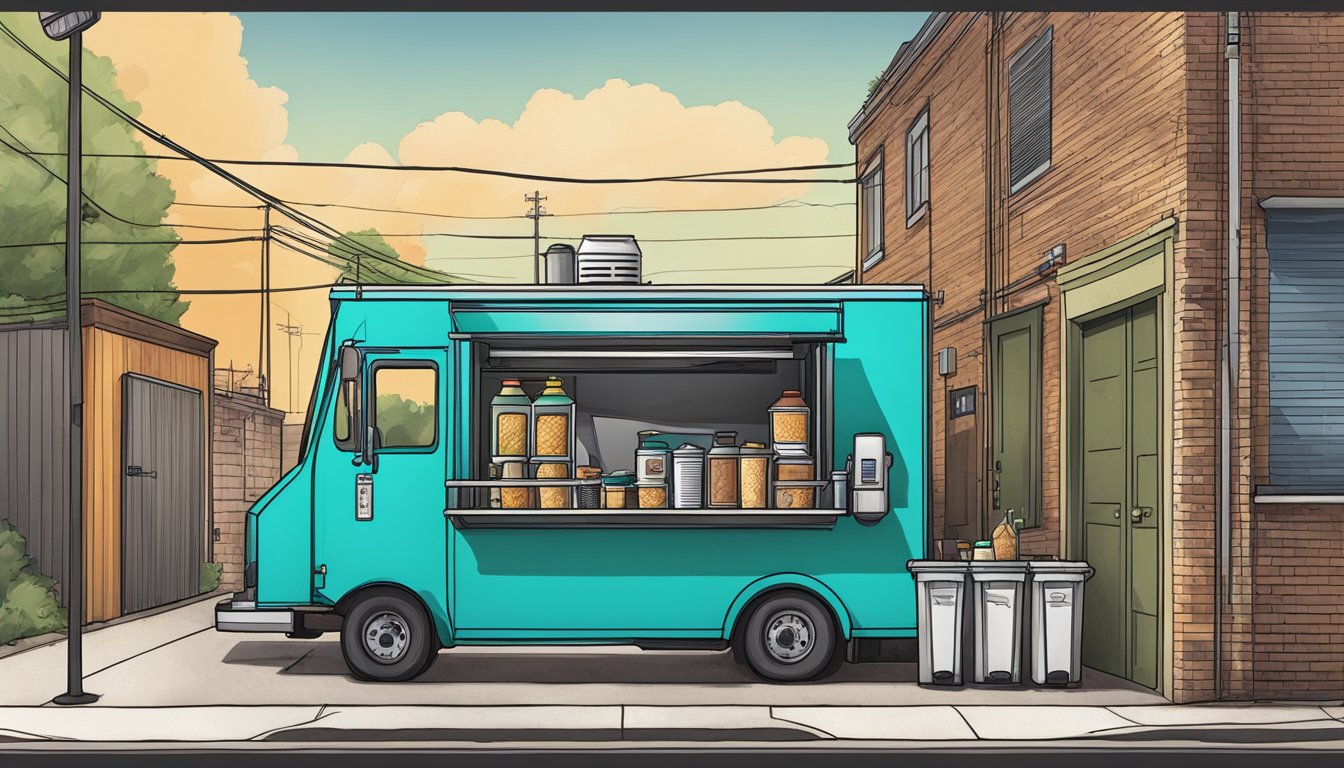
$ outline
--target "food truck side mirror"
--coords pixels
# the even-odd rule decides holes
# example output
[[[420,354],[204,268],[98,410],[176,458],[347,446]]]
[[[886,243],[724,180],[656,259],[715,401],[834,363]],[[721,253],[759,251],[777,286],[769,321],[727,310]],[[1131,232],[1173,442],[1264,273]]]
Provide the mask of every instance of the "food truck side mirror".
[[[889,471],[892,464],[892,456],[886,449],[886,437],[876,433],[861,433],[854,436],[854,450],[852,456],[850,484],[850,512],[861,524],[872,525],[881,520],[888,512],[889,503],[888,486]]]
[[[359,380],[361,365],[359,350],[352,346],[346,345],[341,347],[340,362],[340,377],[342,381]]]

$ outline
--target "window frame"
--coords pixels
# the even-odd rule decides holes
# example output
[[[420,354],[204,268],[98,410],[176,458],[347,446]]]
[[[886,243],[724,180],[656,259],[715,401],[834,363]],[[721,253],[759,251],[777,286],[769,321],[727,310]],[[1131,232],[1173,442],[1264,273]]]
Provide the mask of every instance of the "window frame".
[[[1008,61],[1008,172],[1010,185],[1009,196],[1013,195],[1025,188],[1048,171],[1053,165],[1053,26],[1050,26],[1030,41],[1022,46]],[[1047,126],[1048,130],[1047,155],[1044,162],[1026,173],[1022,178],[1016,181],[1012,180],[1012,95],[1013,69],[1020,63],[1031,59],[1044,51],[1047,58],[1047,73],[1048,85],[1046,93],[1048,119]]]
[[[905,176],[906,225],[909,229],[922,218],[929,207],[931,195],[931,155],[929,113],[929,108],[926,104],[907,130],[905,142],[906,153]],[[913,149],[916,141],[922,141],[922,166],[916,170]],[[920,178],[923,197],[917,202],[913,199],[914,182],[917,176]]]
[[[433,360],[425,358],[395,359],[377,359],[369,365],[367,377],[369,412],[369,425],[378,430],[377,383],[377,374],[382,369],[414,369],[431,370],[434,377],[432,390],[434,399],[432,420],[433,430],[433,440],[426,446],[379,446],[372,452],[393,454],[402,453],[433,453],[437,451],[441,439],[439,419],[440,413],[440,372],[438,364]]]
[[[885,256],[885,193],[884,146],[879,146],[869,158],[859,178],[859,194],[860,240],[863,251],[860,258],[862,271],[867,271],[882,261]],[[876,206],[874,219],[869,217],[868,205],[870,193],[868,189],[876,187]],[[877,223],[877,246],[874,250],[871,246],[873,240],[872,221]],[[868,180],[874,176],[878,177],[875,184],[869,185]]]

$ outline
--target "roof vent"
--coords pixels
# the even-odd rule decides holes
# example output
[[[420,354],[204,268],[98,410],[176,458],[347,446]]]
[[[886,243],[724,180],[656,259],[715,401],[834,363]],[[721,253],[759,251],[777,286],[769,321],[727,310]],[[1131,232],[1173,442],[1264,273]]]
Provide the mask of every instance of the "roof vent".
[[[581,284],[636,285],[641,282],[642,253],[634,235],[584,235],[577,251],[577,282]]]

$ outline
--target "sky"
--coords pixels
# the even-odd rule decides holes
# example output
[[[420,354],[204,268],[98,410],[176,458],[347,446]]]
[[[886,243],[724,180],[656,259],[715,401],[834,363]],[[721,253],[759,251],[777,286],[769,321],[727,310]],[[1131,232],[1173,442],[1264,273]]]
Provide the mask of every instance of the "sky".
[[[308,160],[339,160],[359,142],[375,141],[390,149],[414,126],[452,108],[477,119],[516,120],[530,95],[543,86],[577,94],[599,87],[610,78],[657,85],[690,106],[737,100],[767,116],[779,136],[798,135],[824,139],[832,162],[853,160],[845,126],[863,101],[868,81],[886,67],[900,43],[914,36],[927,13],[625,13],[326,14],[240,13],[244,28],[242,51],[258,84],[281,86],[289,95],[290,130],[288,140]]]
[[[208,158],[468,166],[568,177],[641,177],[853,161],[846,125],[865,99],[867,85],[928,17],[925,13],[681,14],[107,13],[83,38],[87,49],[112,61],[118,87],[153,128]],[[482,283],[530,282],[535,251],[523,196],[539,190],[546,198],[540,249],[592,233],[635,233],[644,251],[644,279],[657,283],[821,283],[854,265],[855,193],[852,183],[589,185],[533,182],[454,173],[234,166],[241,177],[342,232],[377,229],[405,259]],[[330,306],[322,290],[272,294],[273,404],[301,418]],[[168,214],[173,223],[228,228],[260,226],[256,201],[192,162],[159,162],[157,171],[173,185],[177,203]],[[259,367],[259,298],[254,295],[196,295],[181,320],[182,326],[217,340],[216,362],[238,368]],[[255,288],[263,270],[258,243],[176,246],[173,257],[179,289]],[[339,272],[272,241],[272,287],[329,284]],[[293,358],[276,322],[303,326]],[[852,170],[804,175],[853,182]],[[178,226],[184,240],[209,231]]]

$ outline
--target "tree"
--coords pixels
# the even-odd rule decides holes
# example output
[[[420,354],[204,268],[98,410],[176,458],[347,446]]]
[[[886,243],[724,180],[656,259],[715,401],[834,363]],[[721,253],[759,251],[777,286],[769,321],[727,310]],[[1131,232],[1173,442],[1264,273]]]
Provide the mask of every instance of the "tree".
[[[327,253],[337,260],[349,263],[343,268],[342,277],[368,284],[439,284],[468,282],[462,278],[402,261],[398,253],[381,235],[375,228],[359,231],[347,232],[327,246]]]
[[[66,152],[67,87],[64,81],[4,35],[0,34],[0,193],[0,245],[58,243],[65,241],[66,195],[64,156],[31,156],[25,152]],[[119,290],[158,291],[175,289],[172,253],[178,238],[173,228],[160,226],[176,196],[168,180],[156,174],[157,161],[140,159],[84,158],[83,175],[82,237],[86,241],[139,242],[148,245],[83,245],[82,250],[82,288],[87,292]],[[28,248],[0,248],[0,323],[64,316],[65,252],[62,245],[36,245]],[[83,105],[83,148],[86,153],[145,154],[144,148],[127,124],[85,95]],[[68,64],[68,44],[47,40],[34,13],[0,13],[0,22],[63,72]],[[136,312],[176,324],[188,305],[174,293],[108,294],[102,298]],[[84,51],[84,83],[134,116],[140,114],[139,104],[127,100],[116,87],[112,60]]]

